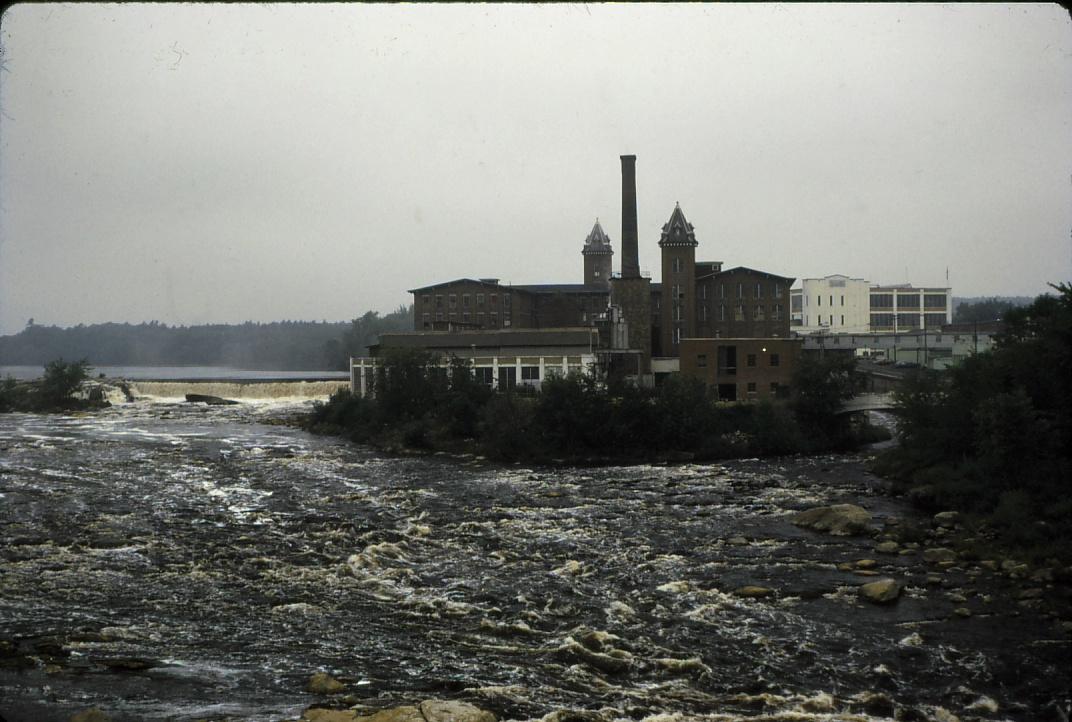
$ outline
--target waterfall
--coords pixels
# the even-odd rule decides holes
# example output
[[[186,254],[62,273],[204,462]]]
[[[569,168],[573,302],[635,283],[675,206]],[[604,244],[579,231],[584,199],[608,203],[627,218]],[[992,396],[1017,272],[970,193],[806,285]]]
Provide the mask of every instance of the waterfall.
[[[349,381],[344,379],[326,381],[322,380],[307,381],[303,380],[243,381],[129,381],[130,389],[135,398],[151,398],[184,399],[186,394],[200,394],[236,400],[279,399],[325,399],[340,389],[349,388]]]

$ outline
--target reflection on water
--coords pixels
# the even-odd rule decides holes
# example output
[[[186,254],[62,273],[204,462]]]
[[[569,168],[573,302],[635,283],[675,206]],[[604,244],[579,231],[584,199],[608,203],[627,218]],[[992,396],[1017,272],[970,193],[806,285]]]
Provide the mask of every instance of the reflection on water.
[[[905,582],[906,594],[892,608],[865,605],[855,591],[865,578],[837,564],[876,556],[871,538],[829,538],[789,524],[791,510],[850,500],[870,508],[877,524],[909,513],[850,457],[815,457],[705,465],[551,469],[494,466],[478,459],[390,458],[344,443],[261,422],[293,407],[264,402],[225,407],[138,402],[91,415],[51,417],[17,414],[0,417],[0,644],[31,651],[35,663],[0,667],[0,712],[7,719],[66,719],[72,711],[98,705],[117,719],[280,719],[319,699],[304,690],[311,672],[328,670],[365,704],[382,707],[432,697],[462,697],[509,719],[536,719],[559,710],[590,710],[592,718],[759,719],[1055,719],[1069,647],[1052,620],[1021,613],[1007,580],[953,567],[936,587],[916,555],[882,557],[876,569]],[[954,618],[950,595],[971,585],[973,618]],[[734,592],[747,585],[766,587],[770,594],[751,598]]]

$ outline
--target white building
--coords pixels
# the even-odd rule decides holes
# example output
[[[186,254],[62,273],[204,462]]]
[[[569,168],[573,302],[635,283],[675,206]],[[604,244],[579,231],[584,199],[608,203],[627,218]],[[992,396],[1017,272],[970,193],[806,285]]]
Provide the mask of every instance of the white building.
[[[870,329],[874,332],[901,332],[924,328],[938,328],[943,325],[952,323],[952,297],[950,288],[914,288],[910,283],[897,285],[875,286],[870,287]]]
[[[801,288],[791,290],[791,329],[801,335],[820,333],[824,334],[901,333],[924,328],[933,329],[952,322],[952,289],[936,287],[916,288],[910,284],[880,285],[840,275],[833,275],[822,278],[802,279]]]
[[[791,290],[791,321],[794,331],[801,334],[821,333],[867,333],[870,329],[870,284],[867,280],[838,275],[832,275],[822,278],[801,279],[801,288]]]

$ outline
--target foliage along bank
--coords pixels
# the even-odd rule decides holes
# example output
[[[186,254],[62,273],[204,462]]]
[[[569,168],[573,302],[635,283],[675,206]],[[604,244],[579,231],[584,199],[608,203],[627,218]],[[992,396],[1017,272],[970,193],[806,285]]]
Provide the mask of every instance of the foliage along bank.
[[[107,401],[80,399],[75,395],[83,382],[87,380],[89,364],[86,360],[68,362],[58,359],[46,364],[43,376],[38,380],[27,382],[19,382],[9,376],[0,382],[0,412],[30,412],[43,413],[98,408],[109,405]]]
[[[360,398],[343,391],[316,407],[305,423],[310,430],[341,435],[382,448],[479,453],[502,461],[608,461],[699,460],[851,449],[883,437],[883,430],[852,424],[848,416],[834,414],[843,399],[852,393],[854,378],[852,359],[803,360],[798,369],[792,402],[720,403],[701,380],[674,375],[652,391],[626,383],[599,383],[586,374],[547,378],[538,394],[518,390],[500,394],[477,382],[468,363],[455,358],[447,369],[429,371],[435,359],[424,351],[390,350],[384,355],[373,398]]]
[[[923,370],[910,376],[897,394],[901,445],[884,453],[873,467],[876,472],[894,478],[918,505],[934,510],[954,509],[969,513],[978,529],[1038,557],[1061,555],[1072,560],[1072,498],[1068,486],[1072,477],[1072,284],[1058,284],[1055,295],[1040,296],[1030,306],[1008,310],[1004,316],[1006,326],[993,351],[972,357],[942,374]]]

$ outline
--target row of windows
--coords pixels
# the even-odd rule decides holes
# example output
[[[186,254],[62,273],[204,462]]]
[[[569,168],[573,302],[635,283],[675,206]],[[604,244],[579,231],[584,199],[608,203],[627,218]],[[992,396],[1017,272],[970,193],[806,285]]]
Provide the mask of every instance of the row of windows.
[[[822,295],[816,295],[816,305],[821,307],[823,304],[823,299]],[[834,295],[828,295],[828,306],[833,307],[834,305]],[[845,302],[845,296],[840,294],[840,306],[844,308]],[[804,306],[808,306],[808,301],[807,296],[803,297]]]
[[[765,289],[764,284],[758,282],[754,284],[747,284],[752,298],[761,299],[765,297]],[[777,299],[783,298],[784,294],[784,288],[779,284],[772,284],[769,290],[769,297]],[[746,283],[736,283],[736,298],[745,298]],[[700,299],[706,299],[708,296],[708,284],[702,284],[698,287]],[[726,284],[720,283],[717,287],[717,298],[726,298]]]
[[[784,319],[784,307],[780,304],[776,304],[772,307],[756,305],[751,309],[750,316],[751,320],[763,320],[780,321]],[[734,321],[746,321],[746,308],[744,304],[737,304],[732,310]],[[711,309],[705,302],[698,307],[698,317],[700,321],[711,321]],[[671,317],[673,321],[684,321],[681,304],[675,304],[672,308]],[[717,321],[726,321],[726,305],[720,304],[717,308]],[[653,308],[653,317],[658,318],[659,304]]]
[[[457,308],[458,302],[458,294],[451,294],[447,295],[447,301],[450,309]],[[493,306],[497,306],[499,302],[499,293],[488,294],[488,305]],[[461,298],[462,308],[470,308],[471,294],[461,294]],[[475,298],[476,306],[485,306],[485,293],[476,293]],[[438,293],[435,297],[435,308],[442,308],[444,304],[444,296]],[[504,293],[502,296],[503,307],[510,307],[511,303],[511,294]],[[422,297],[422,302],[425,307],[431,307],[432,296],[425,293]]]
[[[835,315],[831,314],[827,314],[827,321],[825,325],[834,326]],[[816,325],[820,326],[824,325],[823,316],[820,314],[816,316]],[[840,320],[840,325],[845,326],[845,316],[841,314],[837,316]],[[810,316],[806,315],[804,317],[804,325],[806,326],[810,325]]]
[[[769,353],[768,363],[770,367],[780,367],[780,355],[777,353]],[[746,354],[746,366],[752,368],[757,367],[757,354]],[[706,368],[708,360],[707,354],[698,354],[696,358],[697,367]],[[719,371],[731,369],[736,370],[736,366],[725,366]]]
[[[920,328],[920,313],[889,314],[878,314],[872,313],[870,319],[871,328],[893,328],[895,317],[897,327]],[[939,327],[946,322],[946,315],[942,313],[924,313],[923,318],[927,328]]]
[[[750,290],[752,293],[751,297],[757,299],[761,299],[765,297],[763,284],[757,283]],[[780,285],[774,284],[770,293],[770,298],[779,299],[784,297],[784,288]],[[675,299],[683,297],[682,288],[680,284],[675,284],[670,287],[670,298]],[[708,299],[708,284],[700,284],[698,288],[699,299]],[[726,298],[725,287],[726,284],[718,284],[716,297],[722,299]],[[736,298],[745,298],[745,284],[738,282]]]
[[[777,304],[771,308],[756,304],[751,310],[751,319],[760,321],[767,320],[768,314],[770,320],[779,321],[783,319],[784,311],[782,305]],[[746,312],[744,304],[737,304],[733,309],[733,321],[746,321]],[[717,321],[726,321],[726,305],[720,304],[717,308]],[[708,321],[708,304],[702,304],[699,309],[701,321]]]
[[[870,295],[870,309],[892,309],[894,305],[894,293],[877,293]],[[914,293],[912,294],[896,294],[897,308],[912,309],[920,309],[921,294]],[[946,294],[922,294],[923,307],[931,309],[946,308],[948,299]]]
[[[459,321],[458,314],[453,312],[446,314],[443,312],[435,312],[435,321]],[[486,316],[492,325],[497,325],[499,320],[499,316],[498,312],[491,312]],[[472,322],[474,315],[469,312],[463,312],[461,315],[461,321],[467,323]],[[477,312],[475,315],[475,322],[479,324],[485,324],[485,312]],[[422,321],[426,326],[432,321],[432,314],[425,311],[422,315]]]

